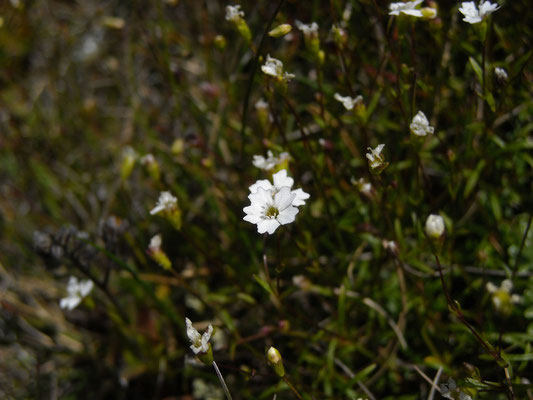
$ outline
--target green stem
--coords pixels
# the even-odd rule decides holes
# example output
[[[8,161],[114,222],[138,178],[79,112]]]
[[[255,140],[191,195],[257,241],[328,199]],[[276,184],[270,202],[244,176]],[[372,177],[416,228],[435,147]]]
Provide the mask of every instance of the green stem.
[[[214,360],[212,364],[219,379],[221,383],[221,385],[228,400],[232,400],[232,398],[228,388],[220,371],[215,361]]]

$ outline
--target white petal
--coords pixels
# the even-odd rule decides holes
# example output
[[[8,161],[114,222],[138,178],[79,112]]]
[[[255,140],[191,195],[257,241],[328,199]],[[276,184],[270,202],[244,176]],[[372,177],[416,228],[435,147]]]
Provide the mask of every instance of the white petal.
[[[292,203],[293,206],[297,206],[304,205],[306,199],[309,199],[310,195],[302,190],[301,188],[291,191],[293,192],[291,193],[296,195]]]
[[[277,220],[273,219],[265,219],[267,220],[263,220],[257,224],[258,229],[258,233],[263,233],[267,232],[272,235],[275,231],[280,225],[280,224]]]
[[[70,297],[62,298],[60,301],[60,308],[64,309],[71,310],[78,306],[81,301],[81,298],[77,296],[68,296]]]
[[[276,194],[274,198],[274,205],[280,212],[282,211],[291,205],[293,201],[296,196],[296,194],[291,193],[290,187],[285,186],[280,189]]]
[[[200,338],[200,335],[196,329],[192,326],[192,321],[191,323],[190,319],[186,318],[186,321],[187,335],[189,339],[192,343],[196,343]],[[190,347],[193,348],[193,346]]]
[[[91,291],[92,290],[94,285],[92,281],[90,280],[87,280],[80,282],[79,289],[79,291],[82,297],[84,297],[88,295]]]
[[[409,9],[407,10],[406,10],[401,11],[405,14],[417,17],[422,17],[422,12],[419,10],[413,9]]]
[[[278,191],[279,190],[283,187],[287,185],[290,189],[291,188],[294,182],[293,178],[287,176],[287,170],[283,169],[273,175],[273,179],[274,185]]]
[[[251,223],[256,224],[262,220],[261,215],[259,214],[249,214],[244,217],[243,216],[243,220]]]
[[[265,206],[270,205],[273,203],[273,194],[271,190],[266,190],[262,187],[258,187],[257,191],[255,193],[251,193],[248,197],[253,205]]]
[[[269,190],[273,188],[273,185],[267,180],[259,180],[255,182],[257,183],[252,184],[249,188],[250,193],[254,193],[258,191],[256,190],[260,187],[266,190]]]
[[[284,225],[292,222],[295,220],[295,216],[297,215],[299,211],[297,207],[290,206],[280,212],[276,219],[278,220],[281,225]]]

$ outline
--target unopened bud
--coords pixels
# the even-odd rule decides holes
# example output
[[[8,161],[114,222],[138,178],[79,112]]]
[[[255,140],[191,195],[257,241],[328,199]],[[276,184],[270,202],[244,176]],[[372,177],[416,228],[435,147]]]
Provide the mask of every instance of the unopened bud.
[[[269,36],[276,38],[282,37],[288,33],[292,30],[292,26],[288,24],[282,24],[268,32]]]
[[[437,17],[437,9],[429,7],[425,7],[420,10],[424,19],[433,19]]]
[[[214,43],[217,48],[221,50],[224,50],[227,44],[227,42],[224,36],[220,35],[217,35],[214,39]]]
[[[429,238],[433,240],[437,240],[443,235],[445,231],[445,227],[443,218],[439,215],[431,214],[427,219],[425,226],[425,231]]]
[[[134,150],[130,147],[126,147],[123,152],[122,162],[121,164],[120,171],[121,179],[126,180],[130,175],[133,170],[137,157],[137,155]]]
[[[275,372],[279,377],[283,377],[285,374],[285,372],[281,355],[277,349],[271,346],[267,352],[267,356],[268,362]]]

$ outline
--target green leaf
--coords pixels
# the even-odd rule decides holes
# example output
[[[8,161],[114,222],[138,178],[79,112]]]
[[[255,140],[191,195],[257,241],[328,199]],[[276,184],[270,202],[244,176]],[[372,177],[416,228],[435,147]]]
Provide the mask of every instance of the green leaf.
[[[260,286],[271,295],[274,295],[274,293],[271,288],[269,284],[264,280],[260,277],[258,275],[254,274],[253,277]]]
[[[479,83],[482,83],[483,79],[483,74],[482,69],[481,67],[473,57],[469,57],[469,61],[478,79]]]

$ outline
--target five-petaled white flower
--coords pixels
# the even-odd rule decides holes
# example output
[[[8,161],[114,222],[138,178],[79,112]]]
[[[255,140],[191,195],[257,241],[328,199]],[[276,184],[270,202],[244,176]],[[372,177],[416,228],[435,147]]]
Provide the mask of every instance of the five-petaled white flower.
[[[464,16],[463,21],[473,24],[481,22],[485,16],[495,11],[501,7],[497,3],[493,4],[489,1],[481,0],[477,8],[473,1],[467,2],[463,2],[459,10]]]
[[[69,280],[67,287],[68,296],[60,300],[60,308],[65,309],[71,310],[78,306],[84,297],[85,297],[90,293],[93,288],[94,284],[91,280],[86,280],[80,281],[75,277],[71,276]]]
[[[294,75],[283,71],[283,63],[279,60],[275,58],[270,57],[268,54],[264,65],[261,66],[261,70],[268,75],[276,78],[280,81],[284,81],[287,82],[296,75]]]
[[[499,311],[505,314],[509,314],[512,310],[512,304],[517,304],[522,301],[522,297],[516,294],[510,294],[513,288],[513,284],[510,279],[506,279],[502,281],[500,288],[498,287],[491,282],[486,283],[486,287],[487,291],[491,294],[494,307]]]
[[[233,6],[229,5],[227,6],[226,7],[226,13],[225,18],[227,21],[231,21],[234,22],[238,20],[243,17],[244,17],[244,12],[240,9],[241,5],[235,5]]]
[[[354,106],[362,102],[363,99],[361,95],[359,95],[355,98],[351,98],[350,96],[343,96],[338,93],[334,93],[334,99],[342,103],[344,107],[348,110],[353,110]]]
[[[415,1],[401,2],[397,2],[389,4],[389,15],[399,16],[401,12],[402,13],[416,17],[423,17],[421,10],[414,8],[419,5],[424,0],[413,0]]]
[[[254,184],[249,187],[250,193],[254,193],[260,188],[271,191],[273,196],[278,192],[284,187],[289,187],[290,190],[294,183],[294,179],[288,176],[287,170],[283,169],[273,175],[273,184],[268,180],[259,180]],[[300,206],[305,204],[305,200],[306,200],[311,196],[300,188],[297,189],[293,190],[290,192],[295,195],[294,199],[292,203],[293,206]]]
[[[385,145],[386,144],[379,144],[375,149],[369,148],[367,149],[371,152],[370,153],[366,153],[366,157],[369,161],[369,164],[372,169],[377,169],[385,165],[384,158],[384,157],[381,153]]]
[[[414,116],[410,125],[410,129],[413,134],[417,136],[425,136],[434,132],[434,128],[429,125],[429,121],[425,115],[422,111],[418,111],[418,113]]]
[[[154,215],[160,212],[165,210],[171,212],[177,208],[177,198],[173,196],[170,192],[166,191],[165,192],[161,192],[160,196],[156,205],[150,212],[151,215]]]
[[[207,353],[209,350],[209,341],[213,332],[213,328],[211,324],[209,325],[207,330],[202,335],[192,326],[192,322],[186,317],[186,323],[187,335],[191,343],[190,349],[197,355]]]
[[[299,30],[303,32],[305,36],[310,36],[317,35],[318,33],[318,25],[315,21],[310,24],[305,24],[298,20],[297,21],[296,19],[295,24]]]
[[[257,225],[258,233],[266,233],[273,234],[279,226],[288,224],[294,221],[296,215],[299,211],[297,207],[304,204],[310,196],[301,189],[291,190],[294,180],[287,176],[287,170],[282,170],[273,175],[273,180],[274,184],[267,180],[260,180],[249,187],[250,193],[248,197],[252,204],[242,209],[246,214],[243,219],[246,221]]]
[[[271,170],[277,166],[291,159],[289,153],[285,152],[280,153],[279,156],[274,156],[272,151],[268,150],[267,153],[267,159],[261,155],[254,155],[252,163],[256,167],[260,169],[267,170]]]
[[[444,219],[439,215],[434,214],[430,214],[426,220],[425,229],[426,234],[432,239],[436,239],[440,238],[443,234],[445,230]]]

